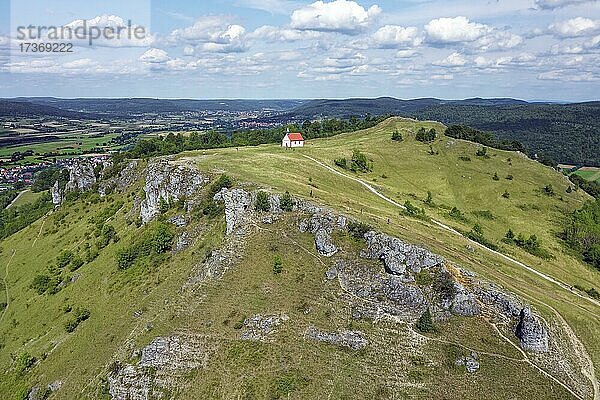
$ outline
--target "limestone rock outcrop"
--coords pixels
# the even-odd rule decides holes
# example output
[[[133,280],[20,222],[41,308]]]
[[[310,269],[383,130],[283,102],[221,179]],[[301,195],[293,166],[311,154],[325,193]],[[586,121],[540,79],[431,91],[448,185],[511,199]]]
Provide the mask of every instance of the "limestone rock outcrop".
[[[229,235],[233,233],[236,229],[244,226],[248,219],[251,211],[251,206],[254,201],[253,194],[242,189],[233,189],[229,190],[224,188],[214,196],[213,201],[224,202],[226,225],[226,234]]]
[[[368,345],[368,341],[363,332],[351,330],[339,330],[335,332],[328,332],[322,331],[313,326],[309,326],[305,332],[305,336],[306,338],[323,342],[349,348],[353,350],[360,350]]]
[[[367,248],[363,253],[364,257],[376,259],[381,259],[384,263],[385,268],[388,273],[402,275],[408,267],[412,272],[417,273],[426,268],[430,268],[443,263],[443,258],[434,254],[423,248],[403,242],[399,239],[380,233],[373,231],[365,233],[365,239],[367,243]]]
[[[96,178],[94,170],[94,165],[90,161],[82,159],[76,159],[71,165],[66,168],[69,170],[69,180],[61,186],[61,182],[56,181],[51,190],[53,204],[57,207],[63,202],[67,193],[75,191],[84,191],[92,187],[96,182]]]
[[[526,350],[536,352],[548,352],[548,332],[538,317],[534,315],[527,306],[520,311],[519,320],[515,332],[516,335],[519,339],[521,347]]]
[[[209,352],[203,341],[198,337],[190,335],[175,335],[167,337],[157,337],[149,345],[142,349],[140,361],[136,365],[130,364],[115,367],[108,376],[109,392],[113,400],[146,400],[154,398],[163,398],[165,394],[177,389],[177,382],[179,377],[183,377],[192,370],[206,366],[208,359]]]
[[[173,165],[165,160],[158,160],[150,164],[147,169],[144,189],[145,193],[145,197],[140,206],[140,215],[142,222],[146,223],[156,217],[160,212],[161,202],[173,203],[191,196],[195,194],[208,180],[195,169],[181,165]]]

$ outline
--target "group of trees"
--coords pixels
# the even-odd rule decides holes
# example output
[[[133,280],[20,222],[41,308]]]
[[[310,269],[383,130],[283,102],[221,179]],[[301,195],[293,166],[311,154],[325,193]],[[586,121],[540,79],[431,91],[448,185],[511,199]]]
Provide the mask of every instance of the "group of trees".
[[[596,198],[595,201],[588,202],[580,209],[573,212],[563,233],[563,237],[568,244],[582,256],[583,260],[600,270],[600,198]]]
[[[170,133],[164,137],[158,137],[140,140],[126,153],[128,158],[144,158],[162,155],[173,154],[188,150],[192,150],[227,147],[238,147],[280,142],[288,129],[292,131],[302,131],[304,138],[308,139],[333,136],[338,134],[372,127],[384,120],[388,116],[374,117],[369,116],[362,119],[352,116],[349,120],[327,119],[320,121],[306,121],[300,126],[292,124],[270,129],[238,130],[228,133],[212,130],[204,132],[194,131],[189,136],[185,136],[180,133]]]
[[[373,167],[373,162],[363,153],[359,149],[354,149],[350,162],[344,157],[334,160],[334,164],[344,169],[347,169],[353,172],[362,172],[364,173],[372,171]]]
[[[523,249],[531,254],[541,258],[547,260],[552,258],[552,254],[550,253],[541,246],[541,242],[538,238],[537,235],[533,234],[528,237],[520,233],[517,236],[510,228],[502,240],[504,243],[513,244]]]
[[[449,125],[445,131],[445,135],[453,138],[466,140],[481,144],[485,146],[506,150],[527,152],[522,143],[516,140],[509,141],[507,140],[498,141],[493,133],[481,131],[464,125]]]
[[[5,208],[0,209],[0,240],[7,237],[29,225],[50,211],[53,207],[50,194],[49,193],[45,193],[33,202],[17,206],[13,206],[7,209]]]
[[[117,253],[117,267],[122,270],[129,268],[137,262],[143,263],[158,264],[162,260],[162,256],[172,248],[174,236],[173,228],[168,224],[162,222],[158,222],[146,229],[142,234],[140,238],[136,240],[130,245],[121,249]]]
[[[418,141],[426,143],[434,141],[437,135],[436,129],[432,128],[428,130],[427,130],[423,127],[421,127],[417,132],[415,138]]]

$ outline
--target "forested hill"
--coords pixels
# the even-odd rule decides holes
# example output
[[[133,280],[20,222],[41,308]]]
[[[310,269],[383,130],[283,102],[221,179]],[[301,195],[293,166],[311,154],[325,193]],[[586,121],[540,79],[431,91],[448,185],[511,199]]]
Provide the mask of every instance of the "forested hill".
[[[435,120],[448,124],[462,124],[493,132],[498,139],[516,140],[524,144],[531,153],[546,154],[558,162],[594,166],[600,166],[600,102],[572,104],[535,104],[488,106],[456,104],[434,105],[410,114],[420,119]]]
[[[391,98],[371,99],[323,100],[314,100],[298,107],[287,114],[290,119],[308,119],[326,117],[346,118],[352,115],[379,114],[391,114],[441,122],[447,125],[454,124],[466,125],[482,130],[491,131],[500,140],[516,140],[524,144],[530,153],[544,154],[559,162],[595,166],[600,165],[600,102],[594,102],[567,104],[531,103],[513,99],[488,99],[444,100],[429,98],[410,100],[402,100]]]

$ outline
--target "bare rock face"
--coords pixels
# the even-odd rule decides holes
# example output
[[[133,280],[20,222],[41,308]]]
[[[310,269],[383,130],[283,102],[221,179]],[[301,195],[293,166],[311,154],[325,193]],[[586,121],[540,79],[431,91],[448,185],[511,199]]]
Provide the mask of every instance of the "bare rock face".
[[[501,290],[493,284],[487,283],[482,283],[473,288],[478,300],[487,305],[495,308],[503,314],[514,319],[519,316],[523,307],[522,303],[513,296]]]
[[[455,294],[452,300],[451,306],[451,310],[454,314],[466,316],[472,316],[479,315],[481,311],[480,307],[474,294],[470,292],[463,286],[455,281]]]
[[[546,329],[538,317],[534,315],[527,306],[520,311],[519,321],[516,328],[515,334],[519,339],[521,347],[525,350],[537,352],[548,352],[548,334]]]
[[[425,268],[430,268],[443,263],[443,258],[415,245],[408,244],[396,238],[380,233],[373,231],[365,233],[365,239],[367,243],[367,248],[362,255],[367,258],[380,259],[383,261],[386,271],[391,274],[399,275],[404,274],[407,268],[416,274]]]
[[[330,234],[324,229],[319,229],[315,234],[315,246],[317,250],[320,254],[324,256],[329,257],[333,256],[338,250],[333,241]]]
[[[55,207],[58,207],[64,200],[64,191],[60,189],[59,182],[60,181],[56,181],[54,185],[52,186],[51,191],[52,201]]]
[[[140,217],[145,224],[156,217],[160,212],[160,206],[161,200],[171,203],[190,196],[196,193],[208,180],[195,169],[189,167],[172,165],[167,160],[160,160],[152,163],[148,166],[146,175],[145,192],[145,199],[141,202]]]
[[[240,334],[240,339],[245,340],[268,342],[273,341],[272,335],[276,332],[277,327],[289,319],[289,318],[286,314],[280,313],[282,314],[266,315],[256,314],[244,320],[245,330]]]
[[[224,188],[215,195],[213,200],[216,201],[223,202],[225,207],[226,229],[226,234],[229,235],[233,233],[237,228],[241,228],[248,220],[254,198],[252,194],[242,189],[233,189],[229,190]]]
[[[318,252],[322,255],[329,257],[333,256],[338,250],[333,241],[331,235],[333,231],[344,227],[346,223],[346,218],[339,218],[332,214],[324,214],[319,212],[314,214],[313,214],[311,218],[302,221],[299,226],[299,230],[302,232],[311,232],[315,237],[315,246]]]
[[[70,178],[65,187],[65,192],[76,191],[84,191],[90,188],[96,181],[94,170],[94,165],[88,161],[82,160],[72,164],[72,165],[69,169]]]
[[[142,350],[140,362],[136,365],[128,364],[115,370],[108,375],[109,392],[113,400],[145,400],[163,397],[174,389],[178,388],[177,381],[191,370],[204,367],[208,360],[209,352],[201,339],[195,336],[187,335],[182,336],[158,337]]]
[[[63,189],[57,180],[51,189],[51,191],[53,204],[57,207],[64,201],[66,193],[76,191],[84,191],[90,188],[96,183],[96,179],[94,171],[94,165],[90,162],[86,160],[78,160],[73,162],[73,164],[68,167],[69,173],[69,180],[65,185]]]
[[[141,179],[141,172],[138,168],[139,162],[136,160],[132,160],[122,169],[116,177],[103,180],[99,183],[98,192],[102,198],[114,190],[120,190],[125,189],[131,186],[139,179]],[[107,165],[106,164],[105,169],[106,171]]]
[[[363,332],[350,330],[339,330],[335,332],[327,332],[319,330],[313,326],[309,326],[305,332],[305,336],[306,338],[323,342],[349,348],[353,350],[360,350],[368,345],[368,341]]]

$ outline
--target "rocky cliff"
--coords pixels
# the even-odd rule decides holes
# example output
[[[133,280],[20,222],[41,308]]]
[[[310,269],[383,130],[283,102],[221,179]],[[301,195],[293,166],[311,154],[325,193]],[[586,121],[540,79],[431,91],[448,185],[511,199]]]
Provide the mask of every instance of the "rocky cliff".
[[[51,190],[53,204],[57,207],[63,202],[67,193],[77,191],[85,191],[92,187],[96,182],[96,177],[94,171],[94,165],[86,159],[75,160],[68,168],[69,172],[69,179],[66,183],[62,182],[56,181]]]
[[[190,198],[197,193],[202,186],[208,182],[208,179],[199,173],[196,169],[181,165],[175,165],[166,160],[157,160],[150,163],[147,168],[144,187],[145,197],[141,203],[140,214],[141,219],[145,223],[151,220],[160,213],[161,202],[169,204]]]

